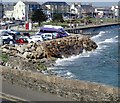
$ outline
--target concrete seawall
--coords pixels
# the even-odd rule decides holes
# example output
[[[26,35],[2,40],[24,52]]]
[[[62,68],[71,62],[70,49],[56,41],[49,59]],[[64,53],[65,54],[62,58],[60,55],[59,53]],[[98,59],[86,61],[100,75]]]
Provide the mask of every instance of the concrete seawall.
[[[10,68],[1,66],[0,69],[0,73],[2,74],[3,78],[3,80],[6,80],[13,83],[26,87],[39,90],[46,92],[47,92],[58,95],[64,97],[76,100],[77,101],[111,101],[109,102],[113,103],[113,101],[118,101],[118,88],[110,87],[111,86],[106,86],[101,84],[93,83],[77,80],[67,79],[60,77],[53,76],[47,75],[46,75],[39,73],[28,71],[23,70],[11,69]]]
[[[78,34],[82,34],[83,32],[81,30],[93,29],[94,27],[94,29],[103,27],[114,26],[120,25],[120,23],[108,23],[104,24],[92,25],[81,26],[74,28],[66,28],[65,30],[70,33]]]

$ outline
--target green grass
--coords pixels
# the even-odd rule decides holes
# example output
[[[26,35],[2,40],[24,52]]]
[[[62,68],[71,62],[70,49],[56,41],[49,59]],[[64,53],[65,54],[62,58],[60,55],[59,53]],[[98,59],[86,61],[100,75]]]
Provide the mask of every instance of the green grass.
[[[45,22],[47,23],[42,23],[42,25],[54,25],[58,26],[67,27],[68,25],[68,23],[64,22],[63,23],[59,22]]]
[[[54,21],[49,22],[45,22],[41,23],[41,26],[46,25],[54,25],[61,26],[65,28],[66,27],[68,27],[68,25],[70,22],[73,23],[79,23],[80,25],[81,21],[83,21],[85,18],[81,18],[83,19],[70,19],[72,20],[69,19],[64,21],[63,23],[59,22],[52,22]],[[118,19],[108,18],[103,18],[102,21],[103,19],[103,23],[113,23],[118,21]],[[94,23],[99,24],[101,20],[101,18],[96,18],[98,19],[94,18],[90,18],[88,19],[92,21],[92,23]],[[40,27],[39,25],[35,25],[33,26]],[[86,19],[87,19],[88,18],[86,18]],[[120,20],[120,19],[119,18],[119,20]]]
[[[45,65],[41,63],[37,63],[36,65],[36,69],[41,70],[39,71],[43,71],[47,70],[47,67]]]
[[[2,61],[6,63],[7,62],[9,58],[7,54],[4,54],[0,53],[0,58]]]

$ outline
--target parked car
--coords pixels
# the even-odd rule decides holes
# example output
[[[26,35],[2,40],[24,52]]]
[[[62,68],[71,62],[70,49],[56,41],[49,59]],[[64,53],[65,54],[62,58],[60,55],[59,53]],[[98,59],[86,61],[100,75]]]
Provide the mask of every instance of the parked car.
[[[29,43],[32,43],[39,42],[43,41],[43,39],[40,35],[37,35],[33,36],[29,36],[31,37],[27,39]]]
[[[60,38],[61,37],[59,33],[55,32],[51,34],[53,35],[53,39]]]
[[[16,43],[20,44],[24,44],[28,43],[28,38],[26,37],[20,37],[16,39]]]
[[[37,36],[38,34],[41,35],[43,33],[58,33],[58,37],[65,37],[71,35],[69,33],[64,30],[61,26],[53,26],[53,28],[50,24],[50,26],[45,26],[40,28],[39,32],[37,32]]]
[[[14,39],[6,38],[8,39],[3,39],[3,45],[6,44],[15,44],[16,43]]]
[[[14,41],[15,40],[15,36],[17,36],[13,33],[11,33],[7,30],[1,30],[0,33],[1,36],[6,34],[6,37],[8,35],[9,37],[9,35],[13,37]]]
[[[27,32],[26,32],[22,34],[24,35],[22,36],[26,36],[30,37],[30,34]]]
[[[44,41],[45,40],[49,40],[53,39],[53,33],[42,33],[41,35]]]
[[[3,45],[3,40],[0,36],[0,46]]]
[[[17,35],[21,36],[21,33],[15,30],[11,29],[9,29],[8,32],[13,33]]]
[[[1,38],[4,39],[13,39],[13,36],[10,35],[6,33],[4,33],[0,35]]]

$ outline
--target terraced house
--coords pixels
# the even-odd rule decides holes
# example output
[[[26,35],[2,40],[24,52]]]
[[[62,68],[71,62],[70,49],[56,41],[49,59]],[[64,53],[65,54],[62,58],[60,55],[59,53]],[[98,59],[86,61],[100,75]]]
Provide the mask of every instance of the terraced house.
[[[65,2],[53,2],[49,1],[51,2],[46,2],[41,5],[45,6],[50,10],[51,14],[52,15],[58,13],[65,15],[69,13],[70,9],[70,5],[69,5]]]
[[[26,20],[28,20],[30,15],[32,11],[36,9],[40,9],[41,5],[37,2],[31,1],[18,1],[14,7],[14,15],[15,19]]]

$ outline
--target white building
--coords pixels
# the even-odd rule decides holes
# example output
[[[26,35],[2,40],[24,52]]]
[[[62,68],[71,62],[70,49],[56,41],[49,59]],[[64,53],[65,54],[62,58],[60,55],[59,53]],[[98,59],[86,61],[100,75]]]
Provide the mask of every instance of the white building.
[[[95,12],[100,18],[105,16],[109,16],[112,15],[112,10],[110,8],[98,7],[100,8],[95,8]]]
[[[79,3],[73,3],[70,8],[70,12],[73,14],[79,15],[80,17],[81,13],[81,4]]]
[[[113,11],[113,15],[116,17],[120,16],[119,15],[119,7],[117,6],[112,6],[111,9]]]
[[[6,17],[10,19],[11,18],[13,18],[14,10],[14,5],[12,4],[13,5],[7,4],[9,5],[4,5],[4,17]]]
[[[29,21],[28,20],[30,13],[30,12],[34,11],[32,10],[40,9],[40,4],[36,2],[30,1],[31,2],[27,1],[18,1],[14,7],[14,14],[13,15],[15,19],[25,20]]]

